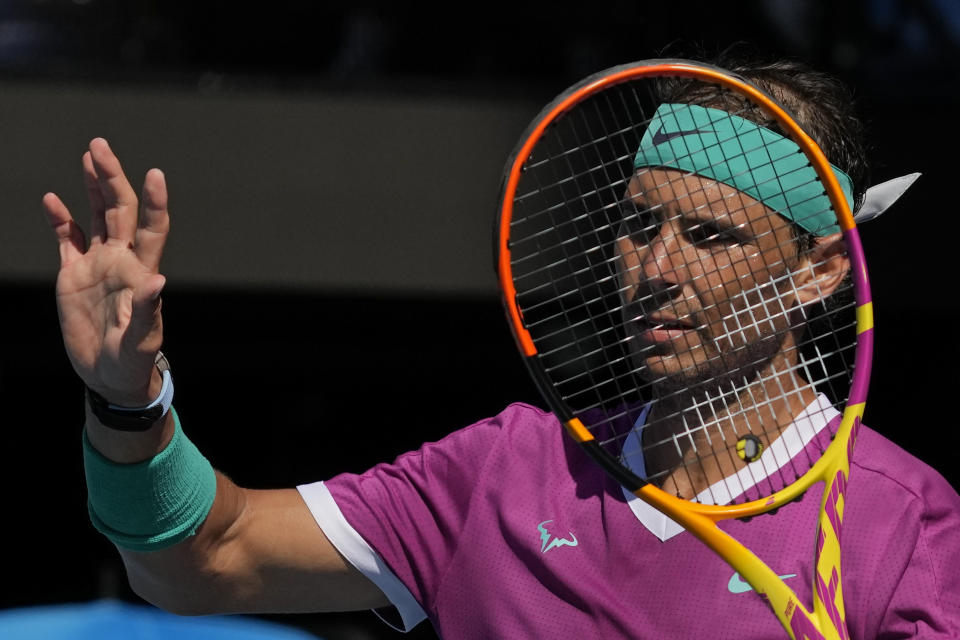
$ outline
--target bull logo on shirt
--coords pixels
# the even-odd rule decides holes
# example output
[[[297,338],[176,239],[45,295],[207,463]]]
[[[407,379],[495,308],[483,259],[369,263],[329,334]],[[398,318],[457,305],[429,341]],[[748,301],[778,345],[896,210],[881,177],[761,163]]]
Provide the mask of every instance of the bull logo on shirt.
[[[578,542],[576,537],[572,532],[568,532],[570,538],[562,538],[555,536],[547,530],[546,525],[554,521],[552,519],[544,521],[537,525],[537,528],[540,533],[541,547],[541,553],[544,554],[551,549],[562,546],[577,546]]]

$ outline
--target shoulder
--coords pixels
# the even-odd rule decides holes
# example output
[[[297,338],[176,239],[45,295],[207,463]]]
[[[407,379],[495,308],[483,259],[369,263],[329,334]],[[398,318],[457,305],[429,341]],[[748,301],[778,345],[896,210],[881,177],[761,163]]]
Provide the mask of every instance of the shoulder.
[[[517,402],[509,405],[497,415],[478,422],[466,428],[470,429],[480,425],[494,425],[508,430],[528,428],[540,429],[556,427],[559,422],[555,415],[538,407],[522,402]]]
[[[914,502],[925,511],[931,510],[938,511],[945,509],[960,517],[960,497],[950,484],[936,470],[872,429],[863,427],[853,451],[851,462],[851,491],[858,489],[874,494],[884,494],[888,498],[895,495],[902,499]]]
[[[526,441],[542,441],[545,433],[560,432],[560,424],[558,418],[552,413],[525,403],[513,403],[505,408],[502,412],[492,418],[485,420],[480,424],[494,424],[499,428],[501,435],[508,438],[516,444]]]
[[[457,452],[482,447],[487,450],[495,446],[528,447],[538,443],[542,446],[545,435],[551,432],[561,432],[557,418],[551,413],[525,403],[513,403],[497,414],[456,430],[438,441],[425,443],[420,449],[405,454],[399,458],[398,462],[409,456],[427,455],[441,451]]]
[[[932,590],[944,597],[947,591],[954,593],[949,599],[960,600],[960,496],[938,472],[875,431],[863,428],[856,444],[851,462],[850,481],[844,509],[849,511],[851,528],[858,531],[860,553],[871,554],[878,563],[883,558],[884,572],[899,566],[901,589],[912,566]]]
[[[898,630],[913,637],[916,630],[926,629],[931,632],[921,637],[945,637],[931,631],[934,627],[960,632],[960,496],[938,472],[875,431],[863,428],[852,455],[848,498],[843,509],[849,512],[850,535],[845,534],[845,562],[865,575],[861,595],[865,609],[874,612],[871,618],[893,637]],[[851,584],[851,599],[856,600],[855,589]]]
[[[495,415],[462,427],[435,441],[426,442],[418,448],[402,454],[393,461],[379,464],[360,474],[341,474],[327,481],[329,485],[358,482],[363,483],[371,480],[388,478],[393,480],[420,481],[435,487],[437,478],[442,478],[447,486],[455,477],[467,484],[477,481],[477,477],[492,461],[505,457],[516,459],[537,451],[542,455],[551,447],[545,445],[550,433],[563,433],[554,414],[524,403],[513,403]]]

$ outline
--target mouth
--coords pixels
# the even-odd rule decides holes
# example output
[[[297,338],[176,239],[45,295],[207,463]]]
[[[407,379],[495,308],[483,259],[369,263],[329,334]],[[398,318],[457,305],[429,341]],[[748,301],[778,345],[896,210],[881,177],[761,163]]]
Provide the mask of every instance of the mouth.
[[[661,343],[673,341],[684,336],[697,329],[697,325],[686,319],[658,314],[637,317],[633,321],[633,326],[640,340],[647,343]]]
[[[641,316],[635,320],[640,324],[651,328],[664,329],[695,329],[696,327],[693,323],[688,320],[683,320],[669,316],[650,315],[648,316]]]

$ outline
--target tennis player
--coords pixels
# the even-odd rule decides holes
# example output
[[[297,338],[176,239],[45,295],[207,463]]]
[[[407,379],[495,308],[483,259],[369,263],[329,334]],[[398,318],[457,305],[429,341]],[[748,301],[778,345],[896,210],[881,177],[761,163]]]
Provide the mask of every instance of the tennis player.
[[[42,200],[59,242],[61,261],[57,294],[63,339],[70,361],[88,389],[83,444],[91,521],[119,548],[133,589],[153,604],[184,615],[223,612],[294,612],[375,609],[392,625],[407,629],[428,618],[443,638],[779,638],[785,633],[764,602],[729,567],[671,520],[626,494],[566,438],[554,416],[522,403],[360,475],[346,474],[294,489],[266,491],[243,489],[215,471],[188,438],[185,431],[205,428],[173,410],[173,370],[160,352],[162,341],[160,261],[168,231],[167,188],[158,169],[146,173],[140,202],[106,140],[94,139],[82,160],[93,215],[86,236],[56,194]],[[960,638],[960,498],[938,474],[873,431],[863,427],[853,454],[842,538],[845,606],[851,638]],[[849,97],[835,81],[793,63],[747,64],[719,61],[719,65],[748,78],[790,108],[852,185],[850,194],[860,210],[874,206],[866,192],[866,163]],[[811,601],[812,549],[820,498],[817,487],[772,515],[723,525],[778,572],[803,600]],[[702,293],[691,251],[677,249],[683,235],[665,218],[654,236],[623,233],[617,247],[626,276],[624,301],[629,304],[639,289]],[[683,189],[687,180],[701,181],[692,192],[714,189],[743,199],[751,219],[735,233],[791,233],[794,225],[728,185],[644,163],[642,148],[625,203],[650,204],[664,184]],[[681,350],[666,332],[683,330],[680,314],[636,335],[636,342],[654,348],[635,357],[658,359],[664,389],[696,381],[698,354],[708,346],[694,341]],[[794,400],[777,418],[819,430],[835,409],[799,387]],[[760,252],[771,273],[797,257]],[[750,350],[768,349],[765,334],[744,332]],[[730,300],[751,284],[732,279],[723,283]],[[829,263],[828,283],[844,277],[844,262]],[[806,247],[831,246],[827,232]],[[695,480],[681,493],[694,491],[711,477]],[[711,237],[731,231],[706,228]],[[770,357],[790,356],[777,347]],[[653,460],[669,470],[671,461]]]

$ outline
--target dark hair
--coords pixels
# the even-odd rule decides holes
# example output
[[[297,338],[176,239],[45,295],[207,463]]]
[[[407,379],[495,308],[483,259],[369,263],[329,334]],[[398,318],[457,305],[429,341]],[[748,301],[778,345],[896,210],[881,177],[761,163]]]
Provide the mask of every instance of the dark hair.
[[[827,74],[816,71],[798,61],[764,59],[754,54],[743,54],[738,51],[728,49],[712,57],[698,56],[698,60],[719,67],[742,77],[772,97],[793,116],[795,120],[820,147],[830,162],[850,176],[854,186],[854,212],[859,208],[869,181],[869,171],[862,124],[855,112],[853,95],[839,80]],[[747,104],[737,101],[737,96],[726,92],[719,92],[678,79],[664,81],[660,89],[664,101],[693,103],[728,110],[736,110],[741,116],[773,129],[780,129],[768,116],[757,109],[743,111]]]

